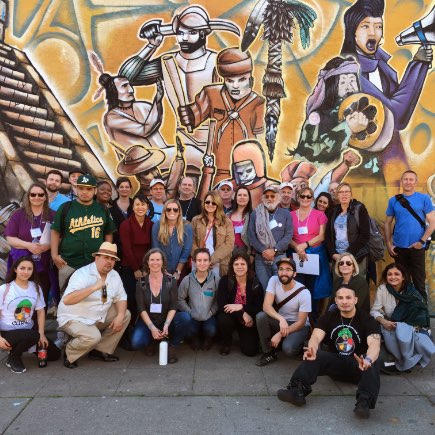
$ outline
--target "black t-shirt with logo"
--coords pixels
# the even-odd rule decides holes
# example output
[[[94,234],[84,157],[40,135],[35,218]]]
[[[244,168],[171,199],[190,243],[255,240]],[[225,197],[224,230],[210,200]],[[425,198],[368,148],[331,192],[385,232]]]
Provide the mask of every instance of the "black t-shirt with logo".
[[[380,325],[375,319],[361,310],[357,310],[355,316],[352,318],[341,317],[339,309],[335,309],[334,311],[328,312],[323,316],[319,318],[316,328],[323,330],[326,334],[323,342],[328,346],[330,351],[342,355],[352,355],[355,353],[359,355],[365,354],[367,350],[367,337],[372,334],[380,334]]]

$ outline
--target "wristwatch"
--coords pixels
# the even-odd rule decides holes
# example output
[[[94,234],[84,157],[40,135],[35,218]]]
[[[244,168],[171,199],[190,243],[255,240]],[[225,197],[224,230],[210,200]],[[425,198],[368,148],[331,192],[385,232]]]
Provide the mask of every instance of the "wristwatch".
[[[424,241],[421,239],[417,241],[419,242],[419,243],[423,245],[425,245],[425,241]]]
[[[369,356],[365,355],[364,358],[364,359],[370,363],[370,365],[373,365],[373,361]]]

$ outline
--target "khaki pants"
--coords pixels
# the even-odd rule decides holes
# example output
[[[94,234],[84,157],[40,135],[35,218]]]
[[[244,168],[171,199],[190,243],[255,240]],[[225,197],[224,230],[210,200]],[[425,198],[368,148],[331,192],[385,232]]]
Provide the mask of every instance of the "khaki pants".
[[[72,320],[68,322],[59,329],[65,332],[73,338],[67,343],[65,351],[69,362],[74,362],[82,356],[92,350],[95,349],[108,354],[113,354],[122,336],[130,321],[131,315],[127,309],[124,317],[121,331],[113,333],[109,326],[116,316],[118,312],[113,304],[107,314],[105,322],[99,322],[93,325],[87,325],[81,322]]]
[[[60,296],[62,297],[64,293],[66,286],[66,284],[71,275],[77,270],[67,265],[66,265],[61,269],[59,271],[59,282]]]

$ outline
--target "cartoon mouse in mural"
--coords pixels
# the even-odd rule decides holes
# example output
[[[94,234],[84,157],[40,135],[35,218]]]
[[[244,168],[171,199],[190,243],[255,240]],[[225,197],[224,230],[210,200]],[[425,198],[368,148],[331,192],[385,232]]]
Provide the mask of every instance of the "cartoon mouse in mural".
[[[390,144],[379,154],[379,162],[374,158],[372,162],[366,163],[366,167],[376,169],[377,165],[384,166],[390,161],[394,161],[395,165],[400,162],[405,170],[408,166],[407,159],[400,138],[399,131],[406,128],[415,109],[424,84],[425,79],[433,59],[433,52],[430,45],[421,45],[413,59],[408,65],[400,83],[396,71],[388,65],[389,55],[380,46],[383,35],[383,28],[384,0],[357,0],[344,14],[345,37],[341,51],[341,55],[350,55],[356,58],[360,66],[359,75],[362,91],[379,99],[394,114],[394,131]],[[400,174],[402,170],[397,169],[395,174]]]
[[[207,37],[214,31],[228,31],[240,36],[240,30],[236,25],[228,21],[217,19],[211,20],[206,10],[199,6],[189,6],[176,15],[170,24],[162,24],[161,20],[153,20],[144,24],[140,30],[139,37],[148,41],[147,45],[136,55],[127,60],[120,68],[119,74],[127,78],[133,86],[152,84],[159,80],[163,81],[167,97],[176,115],[179,106],[192,102],[194,97],[205,86],[218,81],[218,76],[215,69],[217,53],[207,48]],[[208,132],[208,125],[206,124],[192,132],[186,131],[181,125],[177,125],[177,133],[186,146],[191,145],[198,148],[203,152],[207,142]],[[162,43],[164,38],[169,36],[176,36],[180,50],[168,53],[163,53],[160,57],[152,58]],[[190,160],[190,152],[186,152],[186,158]]]
[[[254,139],[264,131],[264,98],[252,90],[254,79],[252,75],[253,65],[249,52],[243,52],[236,48],[228,48],[221,51],[217,57],[217,69],[220,76],[224,78],[224,83],[205,86],[195,98],[193,103],[179,108],[180,121],[182,125],[196,128],[206,120],[212,118],[216,120],[216,133],[213,139],[211,150],[214,154],[216,162],[216,174],[212,183],[216,184],[230,175],[230,157],[232,148],[236,143],[246,139]]]

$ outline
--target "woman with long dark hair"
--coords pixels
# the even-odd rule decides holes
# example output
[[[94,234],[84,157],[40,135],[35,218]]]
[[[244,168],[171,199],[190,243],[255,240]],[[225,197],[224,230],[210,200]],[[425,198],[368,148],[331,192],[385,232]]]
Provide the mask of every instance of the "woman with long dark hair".
[[[235,205],[233,210],[227,215],[231,221],[233,226],[235,237],[234,247],[241,249],[248,249],[248,240],[247,233],[250,215],[252,211],[252,201],[250,192],[245,186],[239,186],[236,190],[234,196],[234,201]]]
[[[229,259],[234,246],[234,235],[233,226],[230,220],[224,213],[222,200],[216,191],[210,191],[206,196],[202,207],[202,211],[200,215],[194,217],[192,221],[193,233],[193,237],[192,254],[199,248],[207,248],[211,255],[211,261],[213,270],[217,276],[224,276],[227,272]]]
[[[323,211],[328,218],[331,211],[334,206],[334,203],[331,194],[327,192],[321,192],[317,197],[315,200],[314,205],[314,209],[321,211]]]
[[[24,373],[26,369],[21,358],[22,354],[37,344],[47,349],[47,359],[50,361],[58,359],[60,355],[59,349],[45,337],[45,303],[40,286],[35,282],[36,276],[35,263],[31,256],[22,256],[14,262],[7,275],[5,284],[0,287],[0,348],[9,352],[6,364],[13,373]],[[33,315],[36,312],[38,330],[34,329]]]
[[[233,333],[237,330],[239,337],[239,341],[240,351],[245,355],[250,356],[254,356],[258,353],[259,347],[259,338],[255,323],[256,314],[262,310],[263,298],[264,294],[263,289],[252,270],[249,256],[244,250],[234,251],[230,261],[228,275],[222,277],[219,283],[217,299],[218,305],[218,316],[217,314],[218,325],[222,338],[222,345],[220,351],[221,355],[227,355],[230,353]]]
[[[118,193],[118,198],[112,202],[110,210],[111,214],[116,226],[118,233],[121,224],[124,220],[131,216],[133,212],[133,199],[131,199],[132,191],[132,183],[128,177],[119,177],[116,181],[115,186]]]
[[[46,243],[40,243],[41,237],[44,231],[46,224],[52,222],[54,217],[55,213],[49,209],[49,204],[47,192],[45,186],[38,182],[31,184],[23,200],[23,207],[15,211],[8,222],[4,233],[11,248],[8,261],[8,270],[11,270],[12,264],[18,259],[23,256],[31,256],[35,264],[35,273],[42,290],[45,302],[47,306],[51,282],[50,275],[54,273],[50,269],[50,243],[48,238]]]

